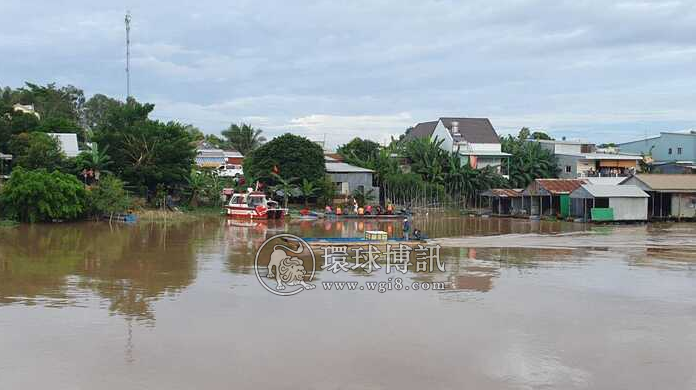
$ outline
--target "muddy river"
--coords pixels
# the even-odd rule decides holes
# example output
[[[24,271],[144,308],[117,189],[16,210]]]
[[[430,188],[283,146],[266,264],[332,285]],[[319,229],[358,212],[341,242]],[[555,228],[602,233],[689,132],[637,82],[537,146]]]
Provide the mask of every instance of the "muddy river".
[[[386,274],[383,268],[374,272],[334,272],[317,268],[313,288],[288,297],[271,294],[258,281],[254,265],[257,248],[269,237],[286,231],[303,237],[355,237],[367,230],[383,230],[396,237],[402,233],[400,221],[310,221],[279,223],[239,223],[216,218],[168,225],[147,223],[133,225],[89,223],[0,228],[0,389],[463,389],[696,389],[696,224],[676,223],[623,226],[593,226],[569,223],[432,215],[415,219],[414,226],[426,232],[438,249],[445,271]],[[401,285],[444,283],[445,289],[326,290],[326,282],[393,282],[398,277]]]

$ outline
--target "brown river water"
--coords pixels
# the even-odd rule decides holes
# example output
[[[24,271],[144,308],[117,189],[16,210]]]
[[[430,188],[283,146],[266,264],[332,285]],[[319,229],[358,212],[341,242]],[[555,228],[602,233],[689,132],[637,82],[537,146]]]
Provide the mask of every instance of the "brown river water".
[[[414,220],[441,248],[440,257],[446,264],[445,272],[400,274],[404,283],[445,281],[446,290],[330,291],[321,288],[324,281],[386,281],[387,274],[317,272],[316,288],[291,296],[275,296],[262,287],[253,271],[256,249],[271,235],[287,232],[303,236],[360,236],[364,230],[384,230],[399,236],[401,222],[315,221],[268,223],[239,223],[213,217],[194,222],[171,224],[140,223],[135,225],[96,223],[21,226],[0,229],[0,389],[465,389],[696,389],[696,224],[678,223],[622,226],[594,226],[570,223],[433,215]]]

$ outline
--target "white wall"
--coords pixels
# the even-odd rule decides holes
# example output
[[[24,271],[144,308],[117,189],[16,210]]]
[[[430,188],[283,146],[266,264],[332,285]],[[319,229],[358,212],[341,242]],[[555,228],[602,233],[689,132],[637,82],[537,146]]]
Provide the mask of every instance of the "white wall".
[[[435,129],[431,137],[431,140],[439,139],[444,141],[441,146],[442,149],[448,152],[454,151],[453,146],[453,139],[448,129],[443,125],[441,121],[438,122]]]
[[[647,220],[648,198],[609,198],[609,207],[613,209],[614,216],[614,220],[619,221],[623,220],[634,221],[642,221]]]
[[[469,143],[468,145],[471,151],[476,152],[501,152],[501,144],[499,143]]]
[[[557,154],[580,154],[581,152],[581,145],[579,144],[568,144],[556,143],[554,153]]]

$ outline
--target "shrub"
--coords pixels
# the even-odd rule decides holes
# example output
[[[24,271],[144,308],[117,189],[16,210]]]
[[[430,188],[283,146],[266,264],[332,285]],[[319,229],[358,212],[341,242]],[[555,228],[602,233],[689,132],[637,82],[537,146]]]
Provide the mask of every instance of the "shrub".
[[[13,172],[0,193],[0,205],[5,215],[9,218],[21,221],[34,222],[77,219],[85,209],[86,192],[82,184],[74,176],[61,173],[57,171],[49,172],[44,169],[28,170],[18,166]]]
[[[123,182],[114,176],[108,175],[102,177],[98,184],[92,187],[88,194],[90,215],[99,216],[106,214],[110,215],[126,211],[132,204],[129,194],[124,188]]]

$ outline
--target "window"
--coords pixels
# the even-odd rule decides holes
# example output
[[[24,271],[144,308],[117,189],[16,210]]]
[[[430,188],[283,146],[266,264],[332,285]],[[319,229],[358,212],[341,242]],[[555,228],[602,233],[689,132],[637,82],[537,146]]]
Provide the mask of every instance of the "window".
[[[677,154],[681,155],[683,150],[682,151],[682,147],[678,147],[677,150]]]
[[[672,155],[673,151],[672,148],[669,148],[668,150],[668,154],[671,155]]]
[[[572,173],[572,167],[568,165],[566,166],[565,167],[565,172],[568,173]]]

